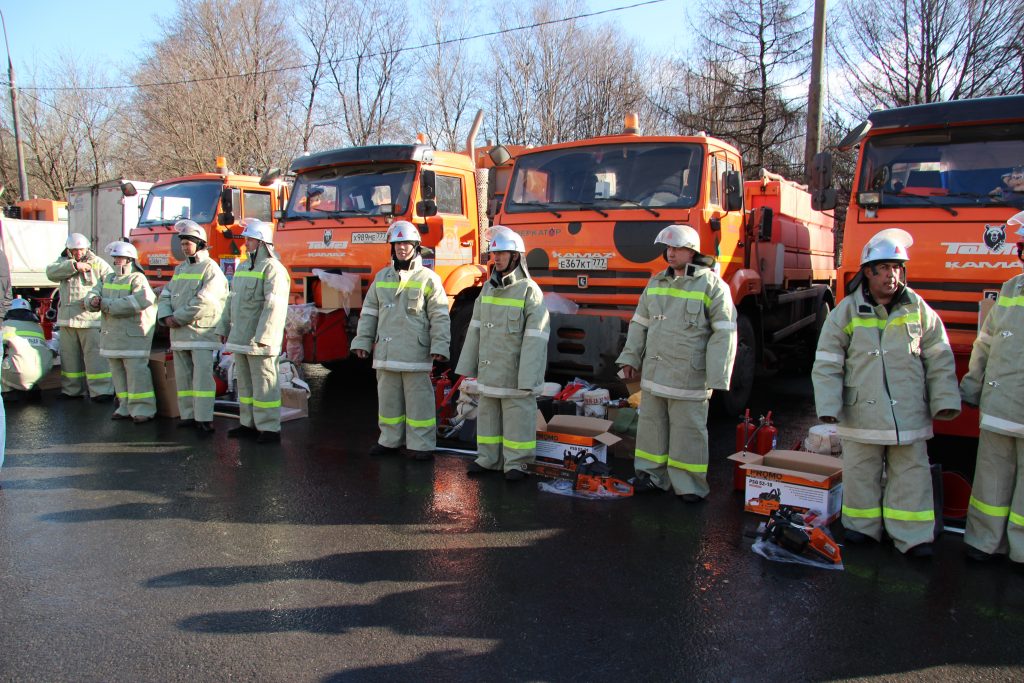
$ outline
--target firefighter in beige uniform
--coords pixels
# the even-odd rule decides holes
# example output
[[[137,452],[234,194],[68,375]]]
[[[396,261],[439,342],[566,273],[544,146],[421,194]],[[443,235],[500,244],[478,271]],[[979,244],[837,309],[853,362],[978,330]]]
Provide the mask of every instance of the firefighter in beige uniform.
[[[223,316],[228,293],[228,282],[220,268],[210,257],[207,246],[205,229],[191,220],[180,220],[175,225],[185,259],[175,269],[172,279],[163,289],[159,297],[158,316],[160,323],[170,329],[170,343],[173,354],[180,417],[179,426],[194,426],[202,432],[208,434],[214,432],[213,419],[216,390],[214,376],[214,354],[222,346],[216,330]]]
[[[935,521],[931,478],[925,441],[933,436],[932,419],[953,419],[960,413],[960,398],[956,383],[953,354],[942,322],[924,300],[905,285],[905,266],[912,237],[901,229],[886,229],[873,236],[863,248],[860,261],[861,272],[851,285],[855,289],[831,312],[821,331],[812,375],[817,413],[822,422],[835,423],[842,443],[844,461],[842,519],[847,542],[879,541],[884,527],[899,551],[917,557],[931,556]],[[884,493],[882,487],[883,467],[888,475]]]
[[[132,245],[122,241],[110,243],[106,250],[113,260],[114,268],[97,283],[86,299],[87,309],[102,312],[100,354],[108,360],[119,405],[111,419],[132,419],[136,424],[151,421],[156,412],[156,403],[149,362],[156,317],[156,297],[145,276],[137,266],[138,250]]]
[[[736,312],[727,284],[713,271],[714,259],[700,253],[699,234],[688,225],[670,225],[660,232],[654,243],[664,245],[668,269],[652,278],[642,294],[628,330],[626,344],[616,363],[622,367],[624,379],[634,379],[640,369],[642,394],[634,464],[637,475],[633,482],[636,492],[670,489],[685,502],[698,502],[707,496],[708,443],[707,424],[708,403],[713,389],[727,390],[736,353]]]
[[[436,412],[433,392],[429,376],[433,360],[442,362],[448,359],[450,340],[450,324],[447,298],[440,276],[424,266],[419,252],[421,237],[414,225],[406,221],[397,221],[389,228],[388,237],[392,252],[392,264],[379,271],[369,289],[360,314],[357,333],[352,345],[353,352],[361,359],[373,354],[373,366],[377,371],[380,438],[371,455],[396,454],[403,443],[416,460],[429,460],[436,446]]]
[[[1008,552],[1012,562],[1024,563],[1024,387],[1020,371],[1024,357],[1024,274],[1019,274],[1004,283],[994,306],[989,313],[974,344],[967,373],[959,386],[965,404],[980,407],[980,429],[975,473],[964,538],[968,556],[981,562]],[[1018,258],[1024,263],[1024,210],[1007,221],[1006,232],[1016,229]]]
[[[536,444],[536,398],[544,382],[550,322],[540,287],[529,277],[525,262],[525,244],[517,233],[502,226],[493,226],[488,249],[494,260],[491,274],[474,305],[473,313],[456,372],[461,375],[477,377],[480,394],[477,425],[478,458],[467,468],[470,475],[495,470],[504,470],[506,479],[512,481],[525,479],[527,465],[533,461]]]
[[[49,279],[59,283],[60,300],[58,318],[62,384],[61,398],[78,398],[90,394],[95,401],[106,401],[112,399],[111,374],[108,361],[99,354],[101,314],[85,309],[85,298],[96,284],[112,269],[90,249],[89,239],[79,233],[73,233],[68,236],[65,253],[55,262],[47,266],[46,274]]]
[[[272,252],[273,236],[271,223],[251,220],[241,233],[246,239],[248,260],[237,268],[233,276],[227,310],[220,324],[219,333],[226,338],[225,350],[233,352],[239,404],[240,425],[228,431],[230,437],[255,438],[259,443],[280,442],[280,416],[281,400],[278,365],[287,313],[290,278],[286,269]]]
[[[4,356],[0,373],[0,381],[4,392],[13,391],[31,391],[39,380],[46,376],[52,367],[54,356],[53,351],[47,346],[44,333],[37,316],[32,312],[30,302],[20,297],[13,300],[3,323],[3,334]]]

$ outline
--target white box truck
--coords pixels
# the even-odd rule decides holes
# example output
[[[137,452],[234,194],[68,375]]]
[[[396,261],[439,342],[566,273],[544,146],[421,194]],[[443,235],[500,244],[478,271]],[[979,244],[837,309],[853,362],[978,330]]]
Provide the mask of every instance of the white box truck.
[[[141,209],[152,183],[135,180],[116,179],[92,185],[83,185],[71,188],[68,192],[69,212],[69,231],[83,234],[91,240],[93,251],[102,256],[107,244],[129,236],[130,231],[137,226]]]

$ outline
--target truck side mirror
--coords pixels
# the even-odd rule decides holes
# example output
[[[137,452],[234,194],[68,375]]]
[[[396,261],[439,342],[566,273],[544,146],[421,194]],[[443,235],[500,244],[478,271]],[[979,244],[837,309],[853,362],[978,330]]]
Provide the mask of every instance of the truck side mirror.
[[[833,162],[832,155],[827,152],[820,152],[814,156],[810,176],[811,203],[814,210],[823,211],[834,209],[837,204],[837,191],[832,187],[833,181]]]
[[[754,216],[754,226],[757,231],[757,239],[760,241],[771,241],[774,216],[772,207],[759,207]]]
[[[723,174],[725,186],[725,205],[724,207],[727,212],[742,210],[743,206],[742,182],[738,171],[728,171]]]
[[[505,146],[500,144],[491,148],[487,153],[490,159],[495,166],[502,166],[511,159],[511,155]]]
[[[434,200],[436,197],[436,175],[434,171],[429,170],[425,170],[421,172],[420,185],[420,195],[422,200]]]
[[[136,196],[138,194],[136,188],[133,183],[129,182],[122,182],[120,186],[123,196],[128,197]]]
[[[417,202],[416,209],[417,214],[424,217],[428,217],[435,216],[438,212],[436,203],[432,197],[431,199],[427,199]]]
[[[218,224],[224,226],[233,224],[235,220],[233,213],[233,198],[232,200],[233,191],[231,187],[226,187],[222,190],[221,197],[221,205],[222,211],[218,216]]]

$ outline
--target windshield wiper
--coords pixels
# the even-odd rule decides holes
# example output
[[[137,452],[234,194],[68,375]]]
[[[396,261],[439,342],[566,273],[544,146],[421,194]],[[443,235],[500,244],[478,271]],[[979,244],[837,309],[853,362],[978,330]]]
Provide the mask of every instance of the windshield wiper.
[[[644,209],[656,217],[660,217],[660,212],[659,212],[632,199],[614,196],[613,197],[597,198],[596,201],[613,201]]]
[[[953,216],[958,216],[958,212],[951,207],[937,202],[929,196],[906,193],[902,191],[898,191],[900,192],[884,193],[891,196],[906,197],[920,200],[934,207],[942,209],[948,212]]]
[[[610,216],[607,212],[592,203],[573,201],[562,201],[558,204],[567,204],[571,206],[571,210],[592,210],[606,217]]]
[[[561,218],[561,213],[550,207],[547,203],[537,202],[514,202],[514,206],[524,206],[540,208],[553,214],[558,218]]]

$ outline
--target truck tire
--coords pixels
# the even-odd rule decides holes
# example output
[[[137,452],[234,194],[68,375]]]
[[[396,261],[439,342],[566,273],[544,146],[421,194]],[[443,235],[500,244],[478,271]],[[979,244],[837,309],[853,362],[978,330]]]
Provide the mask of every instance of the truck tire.
[[[716,391],[713,397],[716,411],[723,416],[734,417],[742,414],[749,403],[755,375],[757,352],[757,341],[752,322],[748,316],[740,313],[737,323],[737,351],[728,392]]]

